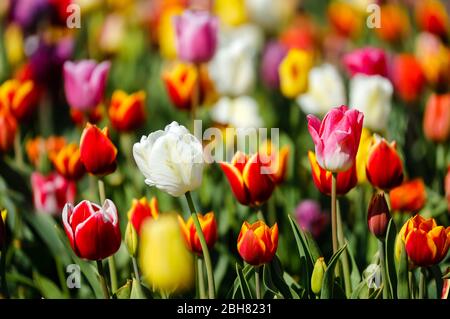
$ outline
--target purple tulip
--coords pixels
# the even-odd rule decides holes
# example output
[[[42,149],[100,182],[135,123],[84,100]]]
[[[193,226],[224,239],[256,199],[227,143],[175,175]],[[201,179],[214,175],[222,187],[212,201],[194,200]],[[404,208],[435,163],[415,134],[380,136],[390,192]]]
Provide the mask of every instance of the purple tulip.
[[[213,56],[215,52],[217,44],[218,23],[218,19],[206,11],[193,11],[187,10],[181,15],[174,17],[174,25],[176,36],[176,42],[178,57],[182,60],[187,62],[200,63],[209,61]]]
[[[64,62],[64,87],[67,100],[70,106],[75,109],[82,111],[86,111],[95,107],[102,101],[105,89],[107,77],[110,67],[110,62],[106,61],[99,64],[92,60],[83,60],[76,63],[70,61]]]
[[[277,41],[270,41],[266,46],[264,50],[261,66],[261,73],[262,79],[265,85],[270,88],[275,89],[279,87],[279,73],[278,69],[281,62],[287,53],[288,49],[281,43]]]
[[[305,200],[300,202],[296,209],[295,216],[297,221],[301,228],[305,230],[310,232],[315,238],[319,237],[329,222],[328,214],[322,212],[319,203],[313,200]]]
[[[37,23],[40,18],[50,7],[48,0],[15,0],[10,3],[12,4],[10,13],[13,21],[18,24],[24,29],[28,30],[36,26]]]

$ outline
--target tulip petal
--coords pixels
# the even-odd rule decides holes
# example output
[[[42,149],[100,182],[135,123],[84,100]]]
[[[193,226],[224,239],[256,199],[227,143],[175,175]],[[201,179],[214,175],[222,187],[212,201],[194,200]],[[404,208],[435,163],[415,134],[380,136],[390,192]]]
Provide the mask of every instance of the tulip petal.
[[[275,187],[274,183],[271,179],[269,174],[264,171],[265,169],[270,171],[270,169],[263,166],[259,157],[259,154],[254,154],[249,160],[244,169],[243,174],[243,179],[246,187],[250,195],[251,202],[258,205],[268,200],[272,193]]]
[[[248,205],[250,201],[249,195],[245,187],[244,181],[242,176],[238,169],[234,166],[230,164],[225,162],[221,162],[220,165],[228,180],[232,190],[236,198],[240,203],[244,205]]]
[[[415,265],[422,266],[429,266],[434,264],[436,260],[437,248],[431,237],[424,231],[419,229],[415,229],[410,232],[406,238],[405,245],[406,250],[408,255],[410,259]]]

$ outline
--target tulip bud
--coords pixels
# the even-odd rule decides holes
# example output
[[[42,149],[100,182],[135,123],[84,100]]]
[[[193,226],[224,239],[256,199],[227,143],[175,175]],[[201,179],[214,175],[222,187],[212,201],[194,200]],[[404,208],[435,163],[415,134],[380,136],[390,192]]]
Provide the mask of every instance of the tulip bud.
[[[368,227],[372,234],[379,239],[384,239],[386,233],[390,218],[391,218],[388,206],[383,192],[378,192],[372,196],[369,206],[368,211],[368,217],[367,219],[368,223]]]
[[[406,36],[409,32],[409,21],[408,14],[404,7],[396,4],[386,4],[381,6],[380,23],[380,27],[375,29],[376,34],[377,32],[378,37],[385,41],[393,43],[401,39]]]
[[[125,243],[128,251],[130,255],[131,256],[135,257],[138,245],[138,235],[131,222],[128,222],[125,233]]]
[[[424,74],[421,66],[417,59],[413,55],[407,54],[401,54],[394,59],[392,70],[392,75],[395,91],[405,102],[413,102],[418,99],[426,83]]]
[[[448,12],[445,7],[445,1],[431,0],[425,0],[423,1],[418,1],[415,8],[415,15],[416,21],[420,28],[428,32],[433,33],[444,38],[448,35],[449,19]]]
[[[311,279],[311,289],[315,295],[319,295],[322,287],[323,277],[327,267],[323,257],[319,257],[316,261],[314,267]]]

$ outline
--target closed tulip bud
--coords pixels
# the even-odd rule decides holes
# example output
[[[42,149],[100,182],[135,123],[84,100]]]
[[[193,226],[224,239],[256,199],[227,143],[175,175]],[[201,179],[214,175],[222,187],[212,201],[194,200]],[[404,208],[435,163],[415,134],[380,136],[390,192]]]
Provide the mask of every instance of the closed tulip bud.
[[[80,141],[80,158],[86,169],[89,173],[100,176],[109,174],[115,171],[117,166],[116,159],[117,153],[117,149],[109,138],[108,128],[106,126],[102,131],[96,126],[88,123],[82,133]]]
[[[125,239],[124,237],[125,244],[130,255],[131,256],[135,257],[136,255],[138,244],[138,236],[137,232],[131,222],[129,221],[126,228],[125,233]]]
[[[195,229],[194,223],[191,215],[186,223],[180,215],[178,218],[182,233],[186,243],[190,251],[198,255],[202,255],[202,249],[198,235]],[[217,239],[217,226],[215,216],[213,212],[210,212],[204,215],[199,213],[197,214],[200,224],[208,249],[212,249]]]
[[[383,190],[389,190],[401,184],[403,180],[403,165],[399,155],[396,150],[396,141],[389,143],[384,139],[376,135],[375,136],[374,140],[369,152],[366,167],[366,174],[369,181],[373,186]]]
[[[328,170],[334,173],[347,171],[354,165],[357,152],[359,146],[362,128],[363,124],[364,114],[355,109],[349,110],[345,105],[331,109],[321,121],[313,115],[307,115],[308,129],[310,134],[315,145],[315,153],[319,164],[323,169]]]
[[[391,209],[393,210],[406,212],[415,213],[421,210],[425,204],[427,195],[426,192],[425,185],[422,179],[413,179],[415,180],[408,181],[395,188],[390,191],[390,195]]]
[[[117,131],[126,132],[132,131],[140,127],[145,121],[145,92],[141,91],[128,95],[124,91],[116,90],[113,94],[108,112],[112,125]]]
[[[240,255],[244,261],[253,266],[259,266],[271,262],[276,252],[278,245],[278,227],[276,223],[270,228],[262,221],[258,221],[252,224],[245,221],[242,226],[239,234],[237,247]]]
[[[357,74],[374,75],[379,75],[387,78],[388,73],[387,68],[387,60],[385,51],[381,49],[374,47],[366,47],[359,49],[355,50],[349,53],[344,56],[343,61],[348,73],[352,76]]]
[[[419,215],[412,217],[404,224],[399,233],[396,244],[396,254],[398,257],[401,250],[401,240],[404,244],[410,263],[414,266],[428,267],[439,263],[446,257],[450,244],[450,227],[437,226],[436,221],[432,218],[426,219]]]
[[[6,209],[4,210],[2,210],[0,214],[0,249],[4,246],[6,239],[6,221],[7,213]]]
[[[284,96],[290,98],[294,98],[306,91],[307,87],[308,77],[309,72],[313,65],[313,58],[310,52],[296,49],[291,49],[283,59],[279,66],[280,89]]]
[[[425,84],[425,76],[421,66],[417,59],[413,55],[407,54],[399,54],[394,60],[392,68],[392,77],[394,86],[400,98],[406,102],[415,102],[421,94]]]
[[[196,11],[186,10],[183,14],[174,17],[173,21],[175,29],[177,54],[180,59],[187,62],[198,63],[208,62],[213,56],[215,52],[217,44],[218,23],[218,19],[206,11]]]
[[[270,176],[270,167],[266,166],[262,161],[260,154],[257,153],[250,157],[239,151],[234,156],[231,163],[221,162],[220,165],[227,178],[233,192],[238,202],[243,205],[256,206],[260,205],[269,199],[275,187],[275,184]],[[267,168],[267,172],[263,171]]]
[[[182,63],[177,63],[176,65],[170,68],[164,72],[162,77],[166,88],[167,93],[171,101],[177,108],[182,109],[190,109],[192,102],[192,96],[194,93],[198,77],[198,73],[195,67],[191,65]]]
[[[448,140],[450,136],[450,93],[441,95],[433,94],[428,98],[425,110],[423,122],[423,128],[426,138],[430,140],[438,143],[442,143]]]
[[[311,289],[315,295],[319,295],[322,287],[323,277],[327,267],[323,257],[319,257],[316,261],[314,266],[313,271],[311,278]]]
[[[127,214],[128,218],[136,231],[139,235],[141,233],[141,229],[144,221],[149,218],[157,219],[159,214],[158,205],[156,197],[153,197],[149,203],[146,198],[142,196],[142,198],[138,200],[133,198],[132,206]]]
[[[17,132],[17,122],[13,115],[12,115],[7,111],[3,110],[2,111],[0,107],[0,153],[5,153],[10,150],[14,143],[15,136]]]
[[[311,151],[309,151],[308,156],[311,167],[311,171],[314,183],[318,190],[322,193],[327,195],[331,195],[332,179],[332,173],[322,168],[317,161],[315,154]],[[339,195],[344,195],[354,188],[358,182],[356,170],[356,166],[355,165],[346,171],[337,173],[336,194]]]
[[[194,268],[192,255],[189,252],[182,237],[176,215],[170,213],[161,215],[156,221],[152,219],[144,223],[140,238],[139,253],[139,262],[143,275],[144,280],[151,286],[163,291],[172,292],[182,292],[187,290],[192,286],[194,277]]]
[[[80,156],[80,152],[79,147],[75,144],[70,144],[65,146],[54,155],[51,159],[55,168],[59,174],[70,180],[76,180],[80,179],[84,175],[86,171],[81,161]]]
[[[74,206],[69,203],[65,205],[62,215],[62,219],[65,231],[69,239],[72,248],[78,257],[90,260],[101,260],[112,255],[119,249],[121,242],[121,236],[117,211],[116,207],[112,201],[107,198],[102,207],[98,205],[85,200]]]
[[[9,111],[19,121],[21,121],[29,116],[34,110],[37,105],[38,99],[38,92],[35,85],[33,81],[29,80],[22,81],[16,80],[9,80],[0,85],[0,107],[2,107]]]
[[[389,222],[391,218],[389,208],[385,199],[384,192],[378,192],[373,195],[369,204],[368,211],[368,218],[367,216],[368,227],[371,233],[379,239],[383,240],[385,236]]]
[[[435,0],[427,0],[423,1],[416,2],[415,12],[415,16],[417,23],[421,29],[445,38],[448,34],[449,22],[449,17],[443,2]]]

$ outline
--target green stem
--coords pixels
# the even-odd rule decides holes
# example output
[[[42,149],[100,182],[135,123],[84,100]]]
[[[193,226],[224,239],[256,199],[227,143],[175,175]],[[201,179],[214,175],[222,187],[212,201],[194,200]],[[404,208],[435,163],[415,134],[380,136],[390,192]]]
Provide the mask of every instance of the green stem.
[[[68,289],[64,274],[63,267],[60,257],[56,256],[55,259],[56,266],[58,278],[60,282],[61,287],[63,291],[66,296],[70,296],[70,293]]]
[[[426,297],[426,281],[425,283],[426,268],[422,267],[420,268],[419,283],[419,299],[425,299]]]
[[[200,299],[206,299],[206,293],[204,283],[203,263],[203,261],[201,257],[197,257],[197,273],[198,279],[199,295]]]
[[[340,258],[340,261],[342,265],[343,275],[344,277],[345,291],[347,298],[350,298],[352,293],[352,287],[350,275],[350,270],[349,266],[348,253],[346,249],[342,254]],[[338,245],[341,246],[345,244],[345,239],[344,235],[343,230],[342,220],[340,212],[340,208],[337,201],[337,227]]]
[[[133,256],[132,255],[132,260],[134,275],[137,281],[140,282],[140,276],[139,272],[136,258]]]
[[[21,137],[20,128],[18,128],[14,138],[14,153],[15,159],[14,157],[15,163],[21,170],[24,166],[23,153],[22,154],[21,143]]]
[[[260,206],[257,210],[257,216],[258,220],[263,221],[265,224],[265,219],[261,209]]]
[[[6,268],[7,246],[5,242],[1,250],[0,261],[0,268],[1,284],[1,288],[3,293],[6,298],[9,298],[9,292],[7,283],[6,278]]]
[[[336,182],[337,184],[336,177],[336,173],[332,173],[332,183],[331,204],[331,212],[332,232],[332,240],[333,254],[337,252],[338,248],[337,231],[337,219],[336,204],[337,200],[336,191]]]
[[[110,299],[110,296],[107,284],[105,279],[103,266],[102,261],[103,260],[98,260],[96,261],[98,270],[100,283],[104,294],[105,299]]]
[[[256,295],[256,299],[261,299],[261,291],[260,278],[260,274],[261,268],[260,266],[256,266],[255,269],[255,285]]]
[[[384,241],[380,240],[378,242],[378,247],[380,262],[381,272],[383,287],[383,299],[388,299],[389,297],[389,289],[388,285],[386,269],[385,254],[385,248]]]
[[[215,299],[215,288],[213,272],[211,260],[210,256],[204,235],[202,231],[201,227],[194,205],[190,192],[187,192],[185,195],[190,209],[197,235],[198,235],[201,244],[204,260],[205,262],[208,281],[208,294],[210,299]]]

